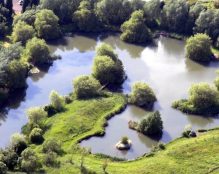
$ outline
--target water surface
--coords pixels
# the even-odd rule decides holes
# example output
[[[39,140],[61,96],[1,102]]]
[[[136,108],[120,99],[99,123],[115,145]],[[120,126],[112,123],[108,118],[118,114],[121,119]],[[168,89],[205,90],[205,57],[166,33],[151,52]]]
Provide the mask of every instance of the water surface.
[[[73,37],[67,37],[56,42],[50,45],[50,49],[56,54],[61,56],[63,59],[55,61],[53,65],[47,70],[42,71],[38,76],[27,78],[28,87],[25,93],[21,93],[17,99],[14,98],[11,104],[2,115],[0,130],[0,146],[3,147],[8,144],[10,135],[16,132],[20,132],[21,128],[27,121],[25,111],[28,107],[43,105],[48,103],[50,90],[56,89],[62,96],[73,91],[72,80],[79,75],[90,74],[96,46],[102,42],[112,45],[125,67],[128,78],[123,86],[124,93],[129,93],[131,89],[131,85],[137,81],[143,81],[149,84],[155,92],[158,100],[155,105],[154,110],[159,110],[161,114],[164,125],[164,133],[161,139],[162,142],[166,143],[180,136],[185,126],[189,124],[195,129],[203,128],[204,129],[215,127],[219,125],[219,120],[216,118],[207,118],[191,115],[186,115],[178,111],[171,108],[172,102],[177,99],[186,98],[188,89],[193,83],[204,82],[212,83],[216,76],[215,72],[219,66],[218,62],[213,62],[207,66],[201,65],[185,58],[184,42],[166,38],[161,38],[157,41],[155,46],[150,46],[146,47],[127,44],[121,41],[117,35],[111,36],[92,37],[77,35]],[[147,112],[139,108],[130,105],[124,112],[114,117],[109,121],[109,125],[106,129],[106,134],[103,138],[97,137],[93,137],[81,143],[82,147],[90,147],[93,153],[102,153],[123,158],[132,159],[142,155],[150,151],[151,147],[158,142],[132,130],[128,129],[128,121],[131,120],[139,121],[144,117]],[[134,142],[131,150],[126,152],[122,152],[115,149],[115,144],[119,141],[122,136],[127,136]]]

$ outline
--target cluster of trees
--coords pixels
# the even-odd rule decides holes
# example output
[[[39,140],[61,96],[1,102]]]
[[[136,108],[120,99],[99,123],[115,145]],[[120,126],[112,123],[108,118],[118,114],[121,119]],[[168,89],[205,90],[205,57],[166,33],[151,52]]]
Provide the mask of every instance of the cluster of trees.
[[[5,36],[8,32],[9,31],[9,27],[12,21],[13,9],[13,7],[12,0],[8,0],[4,1],[5,0],[0,0],[0,38]]]
[[[22,42],[23,45],[25,45],[27,41],[35,36],[36,36],[45,40],[51,40],[56,39],[61,37],[61,31],[58,17],[50,10],[44,9],[42,10],[33,10],[27,11],[19,16],[15,18],[13,25],[14,27],[13,26],[12,40],[15,42]]]
[[[81,76],[77,78],[73,81],[74,89],[74,93],[77,99],[83,99],[97,97],[101,95],[102,86],[120,86],[124,81],[126,77],[123,65],[121,61],[115,53],[110,45],[105,44],[101,44],[96,50],[96,55],[94,59],[91,76]]]
[[[137,106],[145,108],[150,109],[152,108],[155,101],[157,101],[156,97],[153,91],[146,83],[142,82],[136,82],[132,87],[132,91],[128,98],[129,102],[129,103],[137,105]]]
[[[209,115],[215,115],[219,113],[219,91],[217,90],[218,86],[218,79],[216,79],[215,82],[215,86],[210,86],[209,84],[205,83],[193,84],[189,91],[189,97],[187,100],[185,99],[174,102],[172,106],[177,109],[182,111],[182,112],[194,114]]]

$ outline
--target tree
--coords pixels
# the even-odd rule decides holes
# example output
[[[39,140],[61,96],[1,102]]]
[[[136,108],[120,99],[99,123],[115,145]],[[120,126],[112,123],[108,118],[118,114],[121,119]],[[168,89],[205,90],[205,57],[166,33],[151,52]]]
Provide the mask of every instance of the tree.
[[[156,112],[150,113],[143,119],[140,122],[138,128],[139,132],[140,132],[146,135],[151,136],[158,136],[162,134],[163,127],[163,123],[159,112],[157,110]]]
[[[39,10],[32,9],[27,11],[26,11],[23,13],[19,15],[16,15],[14,18],[13,22],[13,26],[15,26],[18,22],[22,21],[29,25],[34,26],[34,23],[36,18],[36,14],[38,11]]]
[[[59,19],[51,10],[43,9],[44,10],[40,10],[36,15],[36,17],[35,24],[34,24],[37,34],[37,36],[46,40],[51,40],[59,38],[61,36],[61,32],[60,28],[59,23],[58,24]]]
[[[13,4],[12,0],[6,0],[5,6],[9,11],[9,15],[12,16],[13,12]]]
[[[132,12],[132,10],[130,2],[127,0],[103,0],[99,2],[98,1],[96,11],[98,16],[101,20],[104,23],[108,25],[115,25],[119,26],[129,18]]]
[[[14,150],[13,150],[10,148],[6,148],[6,149],[2,151],[1,157],[1,161],[5,164],[6,164],[7,168],[10,170],[14,170],[14,169],[18,162],[18,154],[15,153]]]
[[[121,85],[123,82],[125,78],[124,71],[124,69],[121,63],[122,62],[117,61],[115,62],[108,56],[97,56],[96,58],[95,56],[93,67],[92,69],[93,71],[92,75],[98,80],[99,80],[102,85]]]
[[[60,23],[65,24],[71,23],[72,21],[72,14],[77,10],[79,5],[81,1],[82,0],[43,0],[41,1],[42,7],[42,8],[51,10],[59,17],[60,21]]]
[[[201,12],[197,20],[196,21],[196,26],[194,30],[197,33],[205,33],[209,35],[213,40],[214,41],[216,40],[219,35],[219,29],[218,31],[219,25],[219,9],[209,9]]]
[[[19,155],[21,154],[23,150],[27,148],[27,143],[24,136],[22,134],[16,133],[11,136],[10,145],[13,150]]]
[[[105,85],[108,84],[117,85],[121,85],[125,79],[125,73],[123,65],[121,61],[115,53],[110,45],[105,44],[101,44],[96,50],[96,56],[94,60],[92,71],[93,69],[93,71],[92,75],[97,79],[99,80],[101,84]]]
[[[163,9],[161,21],[161,26],[166,29],[172,32],[183,33],[185,32],[185,29],[189,13],[189,6],[186,0],[168,0],[170,1],[166,1]]]
[[[21,157],[21,169],[26,172],[28,173],[32,173],[34,172],[41,167],[41,165],[37,156],[33,150],[29,148],[28,148],[22,152]]]
[[[151,41],[152,39],[152,37],[149,30],[144,23],[143,11],[140,10],[138,11],[133,12],[130,19],[124,23],[121,27],[122,32],[121,39],[124,41],[132,43],[147,43]]]
[[[155,95],[153,91],[146,83],[140,82],[136,82],[132,87],[132,91],[130,95],[129,96],[129,102],[138,106],[147,108],[151,108],[156,100],[157,100]]]
[[[30,3],[30,0],[23,0],[22,8],[22,12],[23,14],[26,10],[26,9]]]
[[[51,90],[50,97],[50,103],[53,108],[55,108],[55,110],[59,112],[63,110],[64,108],[64,98],[57,93],[57,92],[53,90],[52,92]]]
[[[8,169],[5,163],[4,163],[0,161],[0,173],[3,174],[7,174]]]
[[[29,108],[27,111],[27,115],[29,122],[29,124],[33,124],[41,126],[39,125],[41,125],[43,120],[47,117],[47,114],[42,108],[38,107],[31,107],[33,108]]]
[[[12,38],[13,42],[21,42],[24,46],[28,40],[33,38],[35,36],[35,32],[33,27],[29,25],[24,22],[21,21],[19,22],[15,25],[13,29]]]
[[[74,14],[73,20],[74,19],[75,23],[76,22],[78,27],[80,31],[87,32],[95,32],[100,30],[100,24],[99,20],[96,15],[92,7],[92,5],[90,1],[88,0],[82,0],[78,9]]]
[[[200,84],[196,84],[192,85],[192,86],[189,91],[189,102],[196,108],[202,111],[209,110],[213,108],[218,105],[219,94],[217,90],[209,85],[210,84],[204,83],[198,83]]]
[[[209,62],[211,60],[213,53],[212,55],[211,46],[211,41],[210,37],[205,34],[197,34],[189,38],[186,42],[186,56],[191,59],[200,62]]]
[[[74,88],[74,92],[77,98],[80,99],[91,98],[96,97],[100,95],[100,92],[101,86],[98,80],[97,80],[91,76],[80,76],[74,80],[73,83]]]
[[[34,37],[34,38],[28,41],[26,45],[26,47],[23,54],[24,59],[29,62],[35,64],[33,65],[38,65],[45,64],[50,62],[51,58],[48,45],[46,43],[44,40]]]
[[[14,60],[9,63],[10,64],[6,67],[5,72],[6,74],[5,79],[6,83],[5,85],[11,90],[20,89],[26,87],[27,68],[27,66],[23,63],[22,62],[17,60]]]
[[[42,135],[43,133],[42,129],[38,128],[34,128],[31,132],[29,136],[30,143],[31,142],[37,144],[38,144],[42,143],[43,139],[43,135]]]
[[[110,57],[113,61],[117,61],[118,59],[118,55],[116,54],[111,46],[105,43],[102,44],[96,48],[96,56],[106,56]]]
[[[44,153],[53,152],[58,153],[56,154],[60,154],[62,150],[61,147],[61,145],[57,140],[53,139],[49,139],[51,140],[46,140],[43,144],[43,149],[42,149]]]

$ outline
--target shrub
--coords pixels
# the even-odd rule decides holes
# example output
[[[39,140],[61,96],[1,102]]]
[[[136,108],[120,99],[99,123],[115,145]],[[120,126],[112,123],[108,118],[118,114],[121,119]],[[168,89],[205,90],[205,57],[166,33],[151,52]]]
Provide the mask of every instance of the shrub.
[[[211,41],[210,37],[205,34],[197,34],[189,38],[186,42],[186,56],[191,59],[200,62],[209,62],[211,60],[213,53],[212,55],[211,46]]]
[[[50,104],[54,107],[57,112],[59,112],[63,110],[64,110],[64,103],[65,105],[64,101],[64,98],[57,93],[57,92],[53,90],[52,92],[51,90],[50,97]]]
[[[17,164],[18,158],[18,154],[13,151],[12,149],[8,148],[6,149],[2,152],[1,161],[6,165],[9,170],[13,170]]]
[[[5,70],[6,75],[5,78],[5,85],[11,90],[19,89],[27,87],[26,86],[27,68],[27,66],[23,63],[22,62],[17,60],[12,60],[8,65]]]
[[[147,108],[151,108],[156,100],[157,100],[155,95],[153,91],[146,83],[141,82],[137,82],[133,85],[131,94],[129,96],[129,102],[138,106]]]
[[[27,143],[25,139],[24,135],[17,133],[13,134],[11,137],[10,144],[12,149],[19,155],[20,155],[23,150],[27,148]]]
[[[215,79],[214,83],[218,91],[219,91],[219,77]]]
[[[7,174],[7,172],[8,168],[7,168],[6,164],[0,161],[0,173],[3,174]]]
[[[58,23],[59,20],[57,16],[51,10],[43,9],[44,10],[40,10],[36,15],[35,26],[35,28],[37,32],[37,36],[46,40],[50,40],[59,38],[61,36],[61,32],[60,27]]]
[[[29,25],[24,22],[21,21],[19,22],[15,25],[13,29],[12,38],[13,42],[21,42],[24,46],[28,40],[34,37],[35,33],[35,32],[33,27]]]
[[[92,67],[93,72],[92,74],[95,78],[99,80],[102,85],[120,85],[124,82],[125,78],[125,74],[123,66],[121,62],[122,61],[114,61],[108,56],[96,56],[94,60],[93,69]]]
[[[31,132],[29,136],[30,143],[31,142],[37,144],[38,144],[42,143],[43,139],[43,133],[42,129],[38,128],[34,128]]]
[[[156,112],[152,113],[149,113],[145,118],[140,121],[138,128],[139,132],[140,132],[146,135],[151,136],[157,136],[162,134],[163,124],[160,114],[157,110]]]
[[[31,149],[27,149],[23,151],[21,155],[21,169],[26,172],[31,173],[35,171],[41,167],[39,160],[37,156],[33,150]]]
[[[121,142],[123,144],[128,144],[128,140],[129,140],[127,136],[123,136],[125,137],[122,137]]]
[[[202,110],[207,110],[218,105],[219,94],[217,90],[206,83],[198,83],[200,84],[196,84],[192,85],[192,86],[189,91],[189,100],[195,108]]]
[[[51,58],[48,45],[46,43],[44,40],[36,38],[30,39],[27,43],[26,47],[24,51],[24,57],[27,61],[36,65],[44,64],[49,62]]]
[[[118,59],[118,58],[117,54],[116,54],[111,46],[105,43],[102,44],[96,48],[96,56],[106,56],[110,57],[113,61],[117,61]]]
[[[40,107],[31,107],[33,108],[29,108],[27,111],[27,116],[29,121],[29,125],[30,124],[40,125],[41,127],[42,121],[43,120],[47,117],[47,113]]]
[[[13,26],[14,26],[19,22],[21,21],[24,22],[29,25],[34,26],[34,24],[36,16],[37,10],[33,9],[29,10],[24,12],[24,13],[17,15],[15,15],[13,22]]]
[[[151,33],[147,27],[144,22],[144,15],[142,10],[137,11],[133,12],[130,19],[124,23],[121,27],[122,32],[121,39],[124,41],[132,43],[140,43],[138,44],[146,43],[150,42],[152,39]]]
[[[61,144],[58,142],[56,141],[58,140],[53,139],[49,140],[46,140],[43,144],[43,149],[42,149],[44,153],[53,152],[58,153],[56,154],[60,154],[62,152],[61,148]]]
[[[54,152],[49,151],[45,156],[44,160],[44,164],[49,167],[58,167],[60,163],[57,159],[57,154]]]
[[[101,87],[100,83],[94,78],[90,76],[81,76],[77,78],[73,81],[74,88],[74,92],[77,98],[80,99],[96,97],[100,95],[100,93],[99,91]]]

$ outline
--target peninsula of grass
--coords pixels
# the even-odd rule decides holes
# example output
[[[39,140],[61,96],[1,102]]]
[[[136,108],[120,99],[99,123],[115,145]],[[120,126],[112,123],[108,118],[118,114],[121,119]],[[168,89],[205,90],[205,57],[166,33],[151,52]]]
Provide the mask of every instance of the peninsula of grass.
[[[196,138],[180,138],[166,145],[164,150],[157,151],[132,161],[118,161],[118,159],[96,154],[92,154],[80,147],[80,141],[94,135],[104,135],[104,128],[107,122],[107,120],[124,109],[126,105],[126,100],[124,96],[120,94],[108,94],[107,96],[93,99],[81,100],[75,100],[71,103],[66,105],[64,111],[46,119],[45,124],[49,126],[49,127],[44,134],[44,141],[53,139],[61,144],[62,153],[58,155],[56,160],[60,163],[55,167],[47,167],[43,162],[47,154],[43,152],[43,145],[30,145],[30,148],[35,151],[43,165],[42,169],[46,173],[54,174],[56,173],[69,174],[67,173],[76,174],[81,173],[82,164],[85,172],[103,174],[105,169],[110,174],[120,174],[139,173],[143,174],[152,173],[182,173],[217,173],[219,170],[219,146],[217,145],[219,142],[219,129],[212,130],[205,133],[201,134]]]

